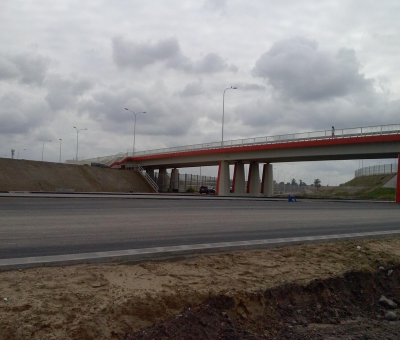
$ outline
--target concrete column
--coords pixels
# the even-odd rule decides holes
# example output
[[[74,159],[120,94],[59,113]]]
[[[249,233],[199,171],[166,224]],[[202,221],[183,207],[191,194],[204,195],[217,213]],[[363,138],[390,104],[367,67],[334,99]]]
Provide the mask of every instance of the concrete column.
[[[259,196],[260,194],[260,182],[259,167],[259,163],[257,162],[250,163],[248,178],[247,187],[247,193],[248,193],[252,196]]]
[[[241,162],[237,162],[234,166],[234,171],[232,187],[232,193],[235,195],[242,196],[246,194],[245,179],[244,164]]]
[[[261,194],[264,196],[268,197],[272,197],[273,195],[274,190],[273,183],[273,168],[272,164],[264,164],[263,167],[263,171],[261,187]]]
[[[171,170],[171,182],[170,187],[172,192],[179,192],[179,169],[175,168]]]
[[[154,169],[152,168],[148,168],[147,167],[146,172],[153,180],[153,181],[155,180],[155,176]]]
[[[400,203],[400,153],[398,156],[398,165],[397,174],[396,191],[396,203]]]
[[[222,160],[219,164],[218,176],[217,183],[217,195],[222,196],[226,196],[230,194],[230,183],[229,170],[229,166],[228,162]]]
[[[166,168],[160,168],[159,170],[159,174],[157,183],[159,187],[159,192],[166,192],[168,191],[169,181],[169,177]]]

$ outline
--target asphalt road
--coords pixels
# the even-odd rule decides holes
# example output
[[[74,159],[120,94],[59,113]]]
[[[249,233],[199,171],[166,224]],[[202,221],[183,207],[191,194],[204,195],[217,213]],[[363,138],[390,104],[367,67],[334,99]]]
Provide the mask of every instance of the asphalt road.
[[[282,201],[208,200],[109,199],[24,198],[0,198],[0,259],[81,253],[208,243],[241,241],[363,232],[396,230],[400,229],[400,205],[387,203],[340,203],[309,201],[290,203]]]

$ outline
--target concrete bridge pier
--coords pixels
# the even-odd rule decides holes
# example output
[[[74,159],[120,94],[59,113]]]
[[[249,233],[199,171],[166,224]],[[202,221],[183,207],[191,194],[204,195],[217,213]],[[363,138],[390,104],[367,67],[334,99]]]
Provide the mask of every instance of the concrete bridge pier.
[[[244,163],[240,161],[238,161],[234,166],[234,171],[232,187],[232,191],[233,195],[242,196],[246,194],[245,174],[244,167]]]
[[[157,184],[159,187],[159,192],[168,192],[169,178],[166,168],[160,168],[159,170],[159,174],[157,182]]]
[[[172,192],[179,192],[179,169],[175,168],[171,170],[171,177],[170,188]]]
[[[146,171],[147,174],[151,177],[154,182],[155,179],[155,172],[153,168],[147,168]]]
[[[262,181],[261,186],[261,195],[268,197],[272,197],[273,195],[274,188],[273,187],[273,168],[272,164],[264,164],[263,169]]]
[[[260,182],[259,167],[259,163],[257,162],[250,163],[248,178],[247,187],[247,193],[251,195],[252,196],[259,196],[260,194]]]
[[[222,196],[228,196],[230,193],[230,184],[229,167],[229,163],[226,161],[221,161],[219,164],[218,176],[217,183],[217,195]]]

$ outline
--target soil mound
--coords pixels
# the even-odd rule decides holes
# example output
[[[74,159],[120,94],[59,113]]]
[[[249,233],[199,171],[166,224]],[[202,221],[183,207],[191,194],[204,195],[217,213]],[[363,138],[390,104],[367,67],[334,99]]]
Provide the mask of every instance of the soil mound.
[[[400,305],[400,237],[297,245],[265,249],[244,250],[211,254],[197,254],[160,260],[127,263],[85,264],[68,266],[31,268],[16,270],[0,271],[0,340],[65,340],[200,339],[348,339],[398,339],[399,321],[389,321],[384,317],[391,312],[396,320],[400,313],[397,307],[391,310],[389,300]],[[386,297],[385,304],[379,303],[382,294]]]
[[[128,170],[120,170],[68,164],[21,160],[17,160],[0,158],[0,191],[60,191],[91,192],[132,192],[149,193],[154,191],[151,187],[144,179],[142,175],[136,172]]]
[[[167,321],[156,323],[152,328],[126,335],[125,340],[176,339],[232,339],[333,339],[397,339],[400,332],[400,321],[398,321],[400,302],[400,265],[385,269],[383,267],[375,273],[365,272],[348,272],[342,276],[323,280],[315,280],[305,286],[297,284],[288,284],[261,292],[240,296],[220,296],[210,299],[203,304],[190,307]],[[385,302],[390,300],[391,304]]]

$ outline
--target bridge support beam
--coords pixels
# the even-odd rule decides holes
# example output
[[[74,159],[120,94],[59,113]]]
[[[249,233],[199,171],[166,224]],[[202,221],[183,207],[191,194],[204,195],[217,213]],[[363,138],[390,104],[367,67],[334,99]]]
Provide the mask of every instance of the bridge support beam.
[[[243,196],[246,194],[245,175],[244,167],[244,163],[240,162],[236,162],[234,166],[234,171],[232,187],[232,192],[234,195]]]
[[[159,170],[159,174],[158,178],[157,183],[159,187],[159,192],[168,192],[169,178],[166,168],[160,168]]]
[[[230,194],[230,181],[229,170],[229,166],[228,162],[222,160],[219,164],[218,176],[217,183],[217,195],[222,196],[226,196]]]
[[[272,164],[264,164],[263,169],[262,179],[261,188],[261,194],[264,196],[268,197],[272,197],[273,195],[274,188],[273,187],[273,168]]]
[[[250,163],[248,178],[247,187],[247,193],[248,193],[252,196],[259,196],[260,194],[260,182],[259,167],[259,163],[257,162]]]
[[[179,169],[175,168],[171,170],[171,177],[170,188],[172,192],[179,192]]]
[[[396,203],[400,203],[400,153],[398,156],[398,166],[397,173],[396,190],[396,196],[395,194],[396,199]]]

